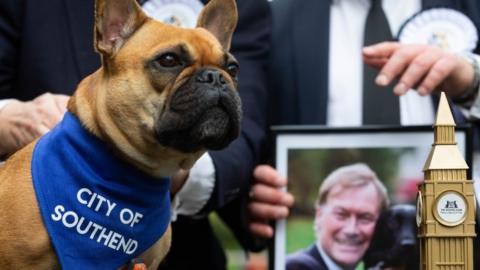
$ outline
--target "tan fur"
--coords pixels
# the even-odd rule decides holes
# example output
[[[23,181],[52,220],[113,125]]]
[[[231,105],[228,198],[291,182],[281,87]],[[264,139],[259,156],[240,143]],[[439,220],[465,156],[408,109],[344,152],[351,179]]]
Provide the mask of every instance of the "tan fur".
[[[165,25],[146,17],[134,0],[97,0],[95,37],[97,50],[102,54],[103,66],[80,83],[74,95],[69,101],[68,110],[77,116],[85,127],[93,134],[113,146],[119,156],[148,174],[159,177],[168,176],[180,169],[189,169],[205,149],[192,153],[185,153],[160,145],[155,136],[154,125],[169,99],[185,78],[190,77],[199,66],[219,67],[230,44],[231,36],[236,23],[236,9],[234,1],[216,0],[210,1],[215,7],[226,9],[226,14],[235,15],[231,18],[222,18],[228,21],[228,32],[213,34],[205,29],[212,24],[208,18],[199,19],[201,28],[187,30]],[[57,258],[42,221],[33,186],[30,170],[34,142],[12,156],[0,169],[0,265],[2,269],[59,269]],[[156,56],[164,49],[181,43],[185,45],[194,58],[194,64],[184,69],[175,80],[165,79],[156,82],[145,66],[146,61]],[[169,250],[171,238],[171,230],[169,226],[163,236],[149,249],[141,255],[149,269],[156,269]],[[119,33],[115,32],[117,25],[110,29],[117,19],[126,17]],[[228,74],[222,69],[225,79],[231,84],[235,84]],[[123,13],[115,7],[128,7],[129,13]],[[210,16],[204,12],[202,16]]]
[[[59,269],[56,256],[51,246],[49,238],[42,221],[34,192],[30,171],[30,163],[33,149],[35,143],[32,143],[11,157],[4,166],[0,167],[0,225],[2,229],[0,231],[0,241],[3,243],[0,249],[0,264],[2,269]]]
[[[216,36],[221,44],[226,50],[230,49],[231,40],[231,36],[224,36],[220,33],[226,33],[233,32],[236,26],[238,14],[235,8],[232,8],[232,5],[227,1],[217,1],[205,7],[200,15],[197,23],[197,27],[207,28],[212,33]]]
[[[161,262],[167,254],[169,250],[171,242],[171,226],[169,226],[164,234],[161,239],[160,239],[150,248],[139,257],[144,259],[149,270],[156,270]]]

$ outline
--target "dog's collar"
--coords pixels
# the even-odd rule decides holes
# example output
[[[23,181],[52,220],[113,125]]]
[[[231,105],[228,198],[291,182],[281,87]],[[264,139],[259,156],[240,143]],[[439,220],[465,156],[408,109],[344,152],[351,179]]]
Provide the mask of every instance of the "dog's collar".
[[[162,236],[168,225],[170,216],[169,179],[155,179],[115,156],[106,144],[89,133],[74,115],[67,113],[61,123],[37,142],[32,157],[32,177],[43,220],[63,269],[115,269],[142,253]]]

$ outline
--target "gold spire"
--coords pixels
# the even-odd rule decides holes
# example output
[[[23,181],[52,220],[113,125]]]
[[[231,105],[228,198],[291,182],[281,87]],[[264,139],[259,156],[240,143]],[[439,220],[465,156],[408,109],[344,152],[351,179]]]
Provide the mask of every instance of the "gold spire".
[[[442,91],[437,112],[436,121],[434,125],[434,143],[423,169],[425,171],[429,170],[450,169],[468,169],[468,166],[458,148],[456,144],[455,135],[455,123],[445,94]]]
[[[446,96],[444,92],[441,92],[441,95],[439,103],[437,112],[436,119],[434,126],[455,126],[455,122],[452,115]]]

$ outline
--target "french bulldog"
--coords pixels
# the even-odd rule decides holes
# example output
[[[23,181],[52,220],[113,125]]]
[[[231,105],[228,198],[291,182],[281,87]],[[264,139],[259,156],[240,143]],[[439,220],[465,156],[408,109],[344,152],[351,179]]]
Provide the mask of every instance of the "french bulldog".
[[[170,176],[180,169],[189,169],[206,150],[224,148],[239,135],[241,116],[240,98],[236,90],[238,64],[229,51],[232,35],[238,21],[235,0],[212,0],[203,8],[195,29],[179,28],[156,21],[146,16],[135,0],[96,0],[95,14],[94,45],[103,60],[100,69],[82,80],[68,104],[68,111],[61,122],[48,133],[11,156],[0,169],[0,266],[4,269],[125,269],[132,259],[141,259],[148,269],[156,269],[169,250],[171,234],[169,223],[170,211]]]

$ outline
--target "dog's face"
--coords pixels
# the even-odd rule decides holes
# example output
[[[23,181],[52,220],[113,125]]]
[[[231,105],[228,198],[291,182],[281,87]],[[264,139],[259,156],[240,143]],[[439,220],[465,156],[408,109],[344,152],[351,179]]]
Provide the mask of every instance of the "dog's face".
[[[126,130],[137,131],[131,136],[133,140],[155,141],[164,146],[188,153],[209,149],[219,149],[224,147],[239,134],[240,112],[240,100],[236,91],[236,72],[238,65],[234,57],[223,48],[210,32],[200,28],[191,30],[178,28],[149,20],[128,42],[109,64],[113,67],[121,66],[122,69],[112,71],[113,79],[122,86],[108,89],[105,98],[109,100],[106,104],[110,115]],[[130,123],[123,123],[128,118]]]
[[[419,252],[417,238],[417,229],[415,221],[416,211],[414,206],[410,205],[395,205],[384,211],[380,216],[375,229],[374,237],[371,242],[370,246],[365,256],[365,260],[366,266],[373,266],[382,263],[383,268],[388,267],[408,267],[404,269],[418,269],[419,265]]]
[[[241,114],[240,99],[236,90],[236,80],[238,64],[233,56],[228,52],[237,17],[234,0],[212,0],[202,11],[196,29],[185,29],[167,25],[146,17],[134,0],[97,0],[96,17],[96,49],[102,54],[104,87],[95,95],[96,116],[102,131],[118,147],[131,158],[147,167],[152,165],[150,160],[185,159],[180,167],[189,167],[197,157],[207,149],[219,149],[224,147],[239,135]]]

